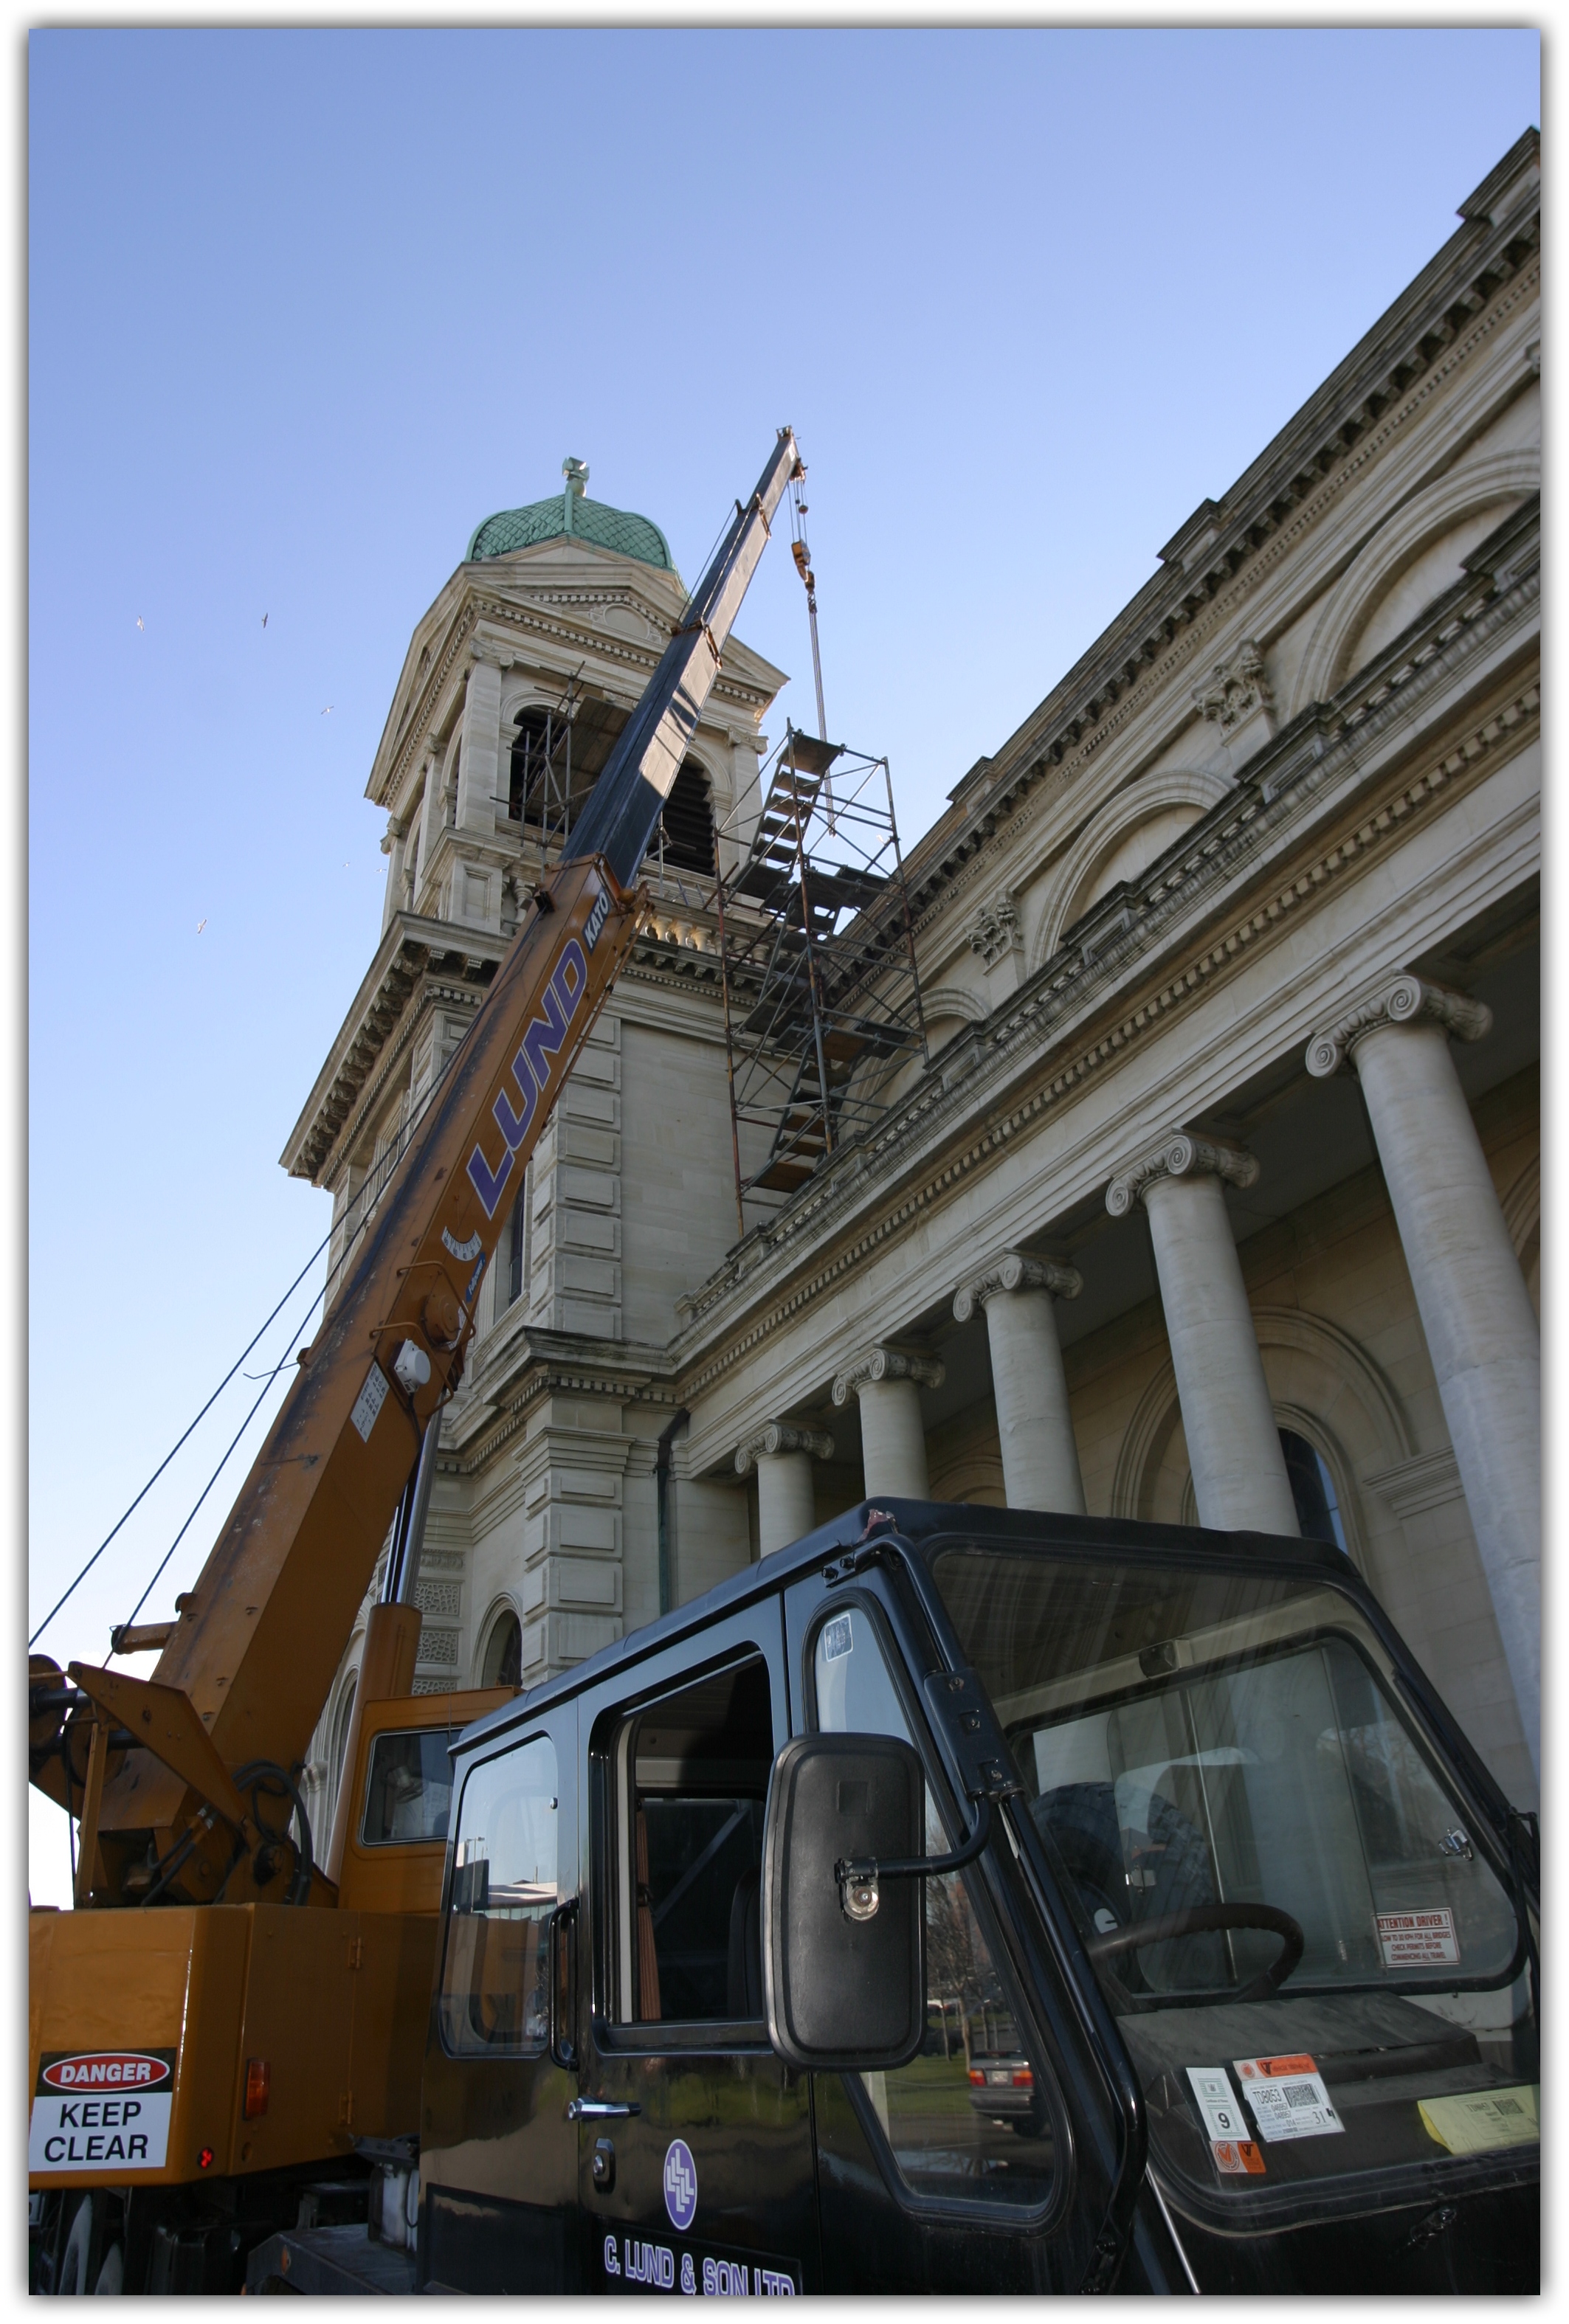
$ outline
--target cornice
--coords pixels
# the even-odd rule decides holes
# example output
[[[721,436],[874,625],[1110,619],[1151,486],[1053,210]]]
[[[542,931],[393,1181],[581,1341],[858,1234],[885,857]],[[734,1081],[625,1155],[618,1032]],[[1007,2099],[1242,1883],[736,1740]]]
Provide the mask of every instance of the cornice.
[[[394,913],[279,1160],[289,1173],[320,1184],[323,1172],[343,1149],[346,1124],[353,1123],[353,1135],[365,1118],[365,1091],[383,1057],[388,1040],[423,980],[435,996],[458,1005],[475,1005],[506,948],[505,941],[487,932],[399,910]],[[437,965],[450,961],[462,966],[454,972]],[[384,1087],[384,1074],[375,1080],[375,1094]]]
[[[1337,817],[1337,832],[1279,885],[1235,915],[1163,981],[1125,998],[1121,1014],[1065,1054],[1048,1027],[1038,1027],[1049,962],[1005,1013],[972,1073],[944,1089],[922,1087],[879,1136],[890,1149],[927,1128],[928,1149],[945,1126],[971,1128],[965,1142],[917,1167],[853,1238],[814,1263],[808,1251],[759,1250],[760,1230],[684,1305],[692,1319],[673,1345],[683,1399],[689,1403],[891,1244],[918,1228],[1011,1139],[1060,1107],[1103,1067],[1154,1037],[1196,995],[1220,984],[1253,949],[1284,930],[1304,903],[1353,870],[1359,874],[1440,798],[1479,779],[1498,751],[1521,748],[1537,731],[1539,687],[1526,682],[1413,776],[1407,768],[1388,780],[1358,821]],[[821,1194],[816,1221],[802,1221],[798,1240],[814,1224],[819,1240],[832,1233],[878,1187],[871,1154],[857,1150],[845,1157],[844,1176]],[[1000,1079],[1024,1053],[1037,1071],[1034,1086],[1004,1097],[978,1120],[976,1082],[989,1073]],[[1122,953],[1103,959],[1097,983],[1109,983],[1153,930],[1136,927]],[[798,1277],[768,1295],[759,1278],[771,1262]]]
[[[1422,409],[1447,379],[1539,285],[1535,214],[1511,216],[1500,226],[1465,226],[1232,489],[1217,512],[1226,521],[1200,528],[1207,561],[1196,573],[1177,560],[1152,579],[1003,747],[979,765],[954,794],[955,810],[916,844],[905,864],[919,930],[944,907],[927,893],[940,881],[946,890],[963,862],[995,833],[1022,791],[1061,771],[1048,796],[1066,788],[1153,697],[1208,650],[1263,578]],[[1437,267],[1447,278],[1412,304]]]
[[[449,679],[483,623],[547,641],[627,672],[632,699],[641,694],[664,650],[623,640],[594,626],[591,618],[574,622],[565,617],[565,607],[627,601],[625,586],[597,590],[531,590],[517,600],[465,579],[462,567],[448,586],[457,595],[444,642],[424,676],[417,680],[411,706],[390,743],[384,728],[367,784],[366,796],[391,812],[438,719]],[[754,728],[787,677],[737,638],[726,649],[741,659],[719,664],[710,699],[728,703]],[[395,695],[388,724],[398,707]]]
[[[463,1475],[473,1475],[487,1467],[500,1450],[524,1429],[541,1402],[553,1395],[601,1397],[623,1406],[646,1406],[669,1412],[677,1406],[665,1351],[646,1347],[630,1352],[623,1344],[525,1326],[505,1351],[517,1363],[504,1382],[477,1384],[475,1425],[456,1454]],[[459,1411],[454,1418],[460,1427],[466,1416]]]
[[[1327,1028],[1315,1034],[1306,1049],[1306,1070],[1315,1078],[1327,1078],[1352,1061],[1357,1046],[1366,1035],[1381,1028],[1410,1025],[1425,1019],[1436,1022],[1459,1039],[1469,1042],[1484,1038],[1492,1026],[1492,1013],[1486,1004],[1407,972],[1381,982],[1360,998]]]

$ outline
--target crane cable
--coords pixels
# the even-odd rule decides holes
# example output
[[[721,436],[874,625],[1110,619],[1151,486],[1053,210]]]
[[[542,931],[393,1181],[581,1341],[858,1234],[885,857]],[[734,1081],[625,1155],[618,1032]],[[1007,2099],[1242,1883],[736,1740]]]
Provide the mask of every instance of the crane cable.
[[[27,1641],[31,1650],[139,1506],[250,1355],[330,1241],[332,1230],[328,1231],[271,1313],[173,1446]]]
[[[269,1314],[173,1446],[27,1641],[30,1650],[77,1590],[251,1354],[331,1241],[336,1223],[314,1250]],[[330,1288],[334,1276],[340,1274],[374,1214],[377,1203],[450,1069],[456,1048],[416,1107],[383,1166],[383,1177],[374,1200],[368,1201],[359,1222],[346,1238],[344,1250],[301,1321],[301,1325]],[[206,1498],[262,1401],[260,1396],[222,1459],[137,1605],[138,1611]],[[283,1367],[280,1363],[268,1376],[261,1396]]]

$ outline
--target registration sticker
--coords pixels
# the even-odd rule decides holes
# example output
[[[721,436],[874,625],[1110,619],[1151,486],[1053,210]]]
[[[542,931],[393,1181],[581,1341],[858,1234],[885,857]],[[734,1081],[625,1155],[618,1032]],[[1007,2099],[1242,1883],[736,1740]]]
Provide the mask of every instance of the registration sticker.
[[[1343,2133],[1344,2126],[1330,2099],[1324,2082],[1310,2055],[1300,2053],[1234,2061],[1243,2092],[1253,2113],[1260,2138],[1269,2143]]]
[[[1263,2175],[1265,2163],[1256,2144],[1247,2135],[1248,2125],[1224,2066],[1186,2069],[1188,2080],[1219,2170],[1227,2175]]]
[[[1461,1955],[1452,1912],[1445,1907],[1419,1911],[1380,1913],[1376,1917],[1378,1935],[1384,1964],[1390,1968],[1460,1965]]]
[[[844,1657],[853,1652],[853,1628],[851,1616],[842,1613],[826,1623],[821,1635],[823,1657],[826,1662]]]
[[[44,2053],[29,2118],[29,2169],[35,2174],[72,2173],[111,2167],[133,2171],[163,2168],[167,2155],[176,2052],[171,2050]]]

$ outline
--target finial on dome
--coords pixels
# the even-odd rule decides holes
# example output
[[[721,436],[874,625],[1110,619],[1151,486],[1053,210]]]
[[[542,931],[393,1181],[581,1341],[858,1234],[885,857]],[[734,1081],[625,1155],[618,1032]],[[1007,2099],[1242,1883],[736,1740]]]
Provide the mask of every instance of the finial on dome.
[[[567,492],[578,499],[585,494],[589,471],[587,465],[581,459],[569,456],[562,463],[562,474],[567,478]]]

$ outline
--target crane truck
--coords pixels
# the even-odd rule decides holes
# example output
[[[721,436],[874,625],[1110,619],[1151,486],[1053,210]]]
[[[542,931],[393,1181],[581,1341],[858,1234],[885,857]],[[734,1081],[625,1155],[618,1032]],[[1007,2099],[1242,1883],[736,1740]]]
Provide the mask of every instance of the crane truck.
[[[639,869],[798,451],[783,430],[416,1133],[150,1682],[77,1662],[32,1671],[32,1777],[81,1821],[77,1910],[32,1914],[30,2163],[42,2290],[685,2293],[1524,2292],[1537,2288],[1539,2210],[1539,1877],[1534,1821],[1510,1807],[1344,1553],[1324,1543],[1025,1510],[867,1502],[531,1691],[414,1697],[415,1574],[441,1403],[457,1381],[505,1201],[637,926]],[[295,1772],[384,1542],[383,1599],[371,1616],[332,1833],[318,1866]]]
[[[441,1407],[460,1379],[480,1288],[527,1161],[640,926],[639,875],[799,452],[787,427],[718,546],[644,692],[390,1182],[193,1589],[185,1594],[150,1680],[86,1662],[31,1658],[31,1779],[80,1822],[75,1910],[30,1914],[31,2180],[45,2273],[56,2289],[236,2289],[247,2246],[272,2223],[355,2199],[356,2150],[408,2133],[415,2121],[443,1861],[439,1837],[412,1837],[367,1849],[348,1809],[356,1772],[384,1732],[383,1762],[437,1748],[500,1695],[411,1695],[420,1620],[413,1583]],[[386,1586],[368,1621],[336,1824],[319,1863],[297,1782],[308,1745],[390,1530]]]

